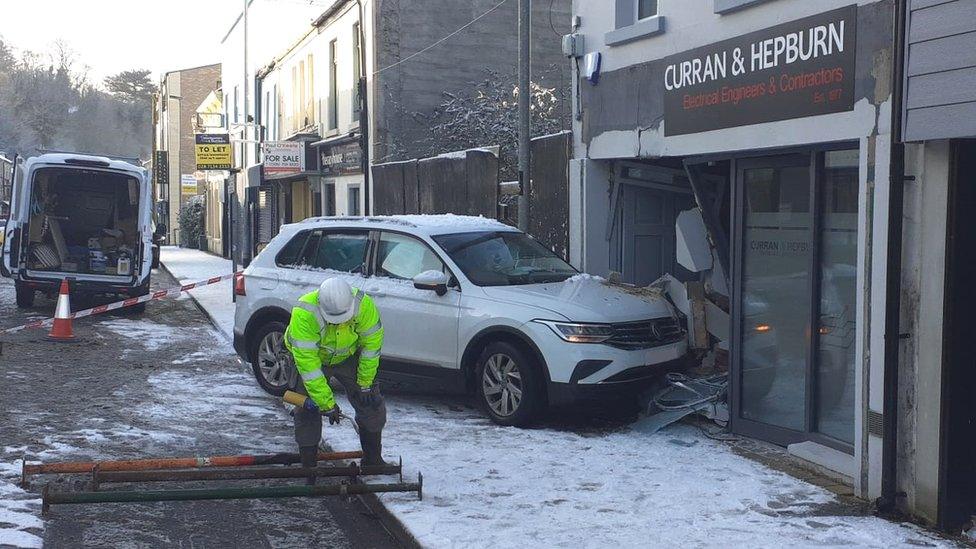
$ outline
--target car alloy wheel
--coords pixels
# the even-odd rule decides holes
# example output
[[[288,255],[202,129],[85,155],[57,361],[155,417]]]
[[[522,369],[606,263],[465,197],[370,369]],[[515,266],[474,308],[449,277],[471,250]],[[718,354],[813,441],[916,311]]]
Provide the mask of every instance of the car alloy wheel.
[[[258,352],[259,367],[262,375],[269,385],[278,388],[282,388],[288,386],[292,357],[283,344],[283,334],[273,330],[264,336],[259,345]]]
[[[506,354],[498,353],[489,357],[485,364],[482,382],[482,389],[486,402],[493,412],[503,417],[511,416],[518,410],[522,401],[523,391],[522,376],[517,362]]]

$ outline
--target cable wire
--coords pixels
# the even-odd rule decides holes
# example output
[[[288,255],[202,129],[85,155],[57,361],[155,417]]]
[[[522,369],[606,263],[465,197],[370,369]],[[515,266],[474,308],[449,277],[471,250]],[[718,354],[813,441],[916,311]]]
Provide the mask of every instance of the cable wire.
[[[492,13],[505,4],[509,0],[502,0],[498,4],[448,35],[428,46],[390,65],[379,69],[372,73],[373,76],[385,71],[396,67],[414,58],[427,52],[459,34],[476,23],[476,22]]]
[[[554,4],[555,0],[550,0],[548,15],[550,28],[552,29],[552,31],[556,36],[561,38],[563,36],[556,29],[553,20],[553,14]]]

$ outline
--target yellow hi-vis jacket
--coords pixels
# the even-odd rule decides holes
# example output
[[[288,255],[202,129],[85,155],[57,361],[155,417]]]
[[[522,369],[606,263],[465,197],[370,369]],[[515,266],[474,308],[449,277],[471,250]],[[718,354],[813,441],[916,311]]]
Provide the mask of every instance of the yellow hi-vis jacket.
[[[365,388],[372,385],[378,368],[384,334],[378,310],[370,297],[357,288],[353,288],[355,315],[348,321],[341,324],[330,324],[322,317],[318,307],[319,295],[318,289],[300,297],[297,306],[293,308],[289,325],[285,333],[285,345],[291,353],[308,394],[322,410],[331,409],[335,404],[333,392],[328,383],[325,368],[339,364],[359,351],[357,381],[360,387]]]

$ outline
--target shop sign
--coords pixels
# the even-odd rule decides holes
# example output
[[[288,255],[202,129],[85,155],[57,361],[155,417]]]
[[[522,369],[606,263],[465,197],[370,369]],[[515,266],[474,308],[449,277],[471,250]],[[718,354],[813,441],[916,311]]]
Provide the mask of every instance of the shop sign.
[[[663,79],[664,91],[665,135],[671,136],[852,110],[854,102],[855,50],[857,7],[852,5],[675,55],[665,59]]]
[[[184,196],[192,196],[198,194],[198,185],[196,176],[192,174],[181,174],[180,182],[181,184],[181,194]]]
[[[169,181],[169,167],[167,151],[162,150],[154,151],[153,168],[153,173],[155,180],[156,187],[167,185]]]
[[[195,134],[195,144],[196,170],[230,170],[232,167],[232,149],[229,134]]]
[[[323,147],[320,151],[320,163],[322,175],[329,176],[338,176],[362,174],[362,155],[359,140],[341,144]]]
[[[305,144],[297,141],[274,141],[262,143],[262,153],[264,174],[269,176],[278,175],[297,174],[305,171]]]

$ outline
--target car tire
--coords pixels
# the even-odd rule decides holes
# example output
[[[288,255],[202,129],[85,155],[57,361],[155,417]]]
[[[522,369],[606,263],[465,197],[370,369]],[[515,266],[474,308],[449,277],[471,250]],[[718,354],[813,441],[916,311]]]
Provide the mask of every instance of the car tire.
[[[505,426],[528,426],[544,408],[544,387],[543,378],[536,360],[520,347],[504,341],[496,341],[487,345],[479,357],[476,369],[476,392],[479,403],[493,422]]]
[[[35,290],[22,285],[16,282],[15,286],[16,300],[16,304],[18,308],[29,308],[33,306],[35,297]]]
[[[268,393],[275,396],[282,396],[287,389],[290,378],[294,373],[295,369],[290,352],[284,346],[284,340],[285,324],[279,321],[272,321],[265,324],[255,331],[250,339],[248,354],[254,375],[260,386]]]

